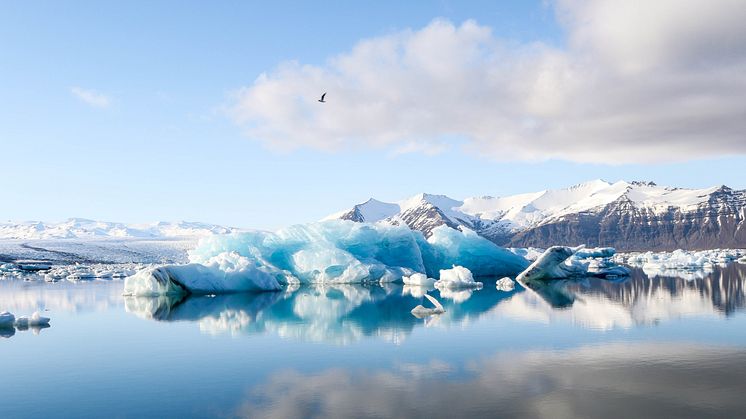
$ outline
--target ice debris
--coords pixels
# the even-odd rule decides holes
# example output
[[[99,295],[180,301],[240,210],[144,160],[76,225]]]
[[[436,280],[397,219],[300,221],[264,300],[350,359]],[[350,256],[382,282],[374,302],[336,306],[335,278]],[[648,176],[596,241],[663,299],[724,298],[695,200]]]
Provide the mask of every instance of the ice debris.
[[[434,306],[434,308],[426,308],[421,304],[417,306],[411,310],[412,315],[418,318],[423,318],[428,317],[433,315],[445,313],[445,310],[438,300],[428,294],[423,294]]]
[[[533,281],[579,277],[590,275],[600,277],[610,277],[627,276],[631,272],[627,268],[613,264],[608,259],[614,255],[614,250],[610,248],[592,249],[587,250],[582,247],[553,246],[548,249],[524,271],[520,273],[516,279],[522,283]],[[600,257],[602,260],[594,259],[586,261],[586,257]]]
[[[655,252],[635,253],[620,255],[617,260],[633,266],[641,267],[647,275],[664,275],[667,273],[674,275],[678,271],[698,271],[702,270],[706,271],[711,270],[717,265],[726,265],[743,257],[746,252],[741,249],[718,249],[698,251],[688,251],[680,249],[670,252]]]
[[[436,280],[432,278],[428,278],[427,275],[418,272],[413,274],[410,276],[405,276],[401,279],[405,285],[419,286],[426,287],[432,287],[436,281]]]
[[[309,283],[315,284],[382,283],[401,281],[404,276],[411,278],[416,273],[431,276],[454,265],[461,266],[477,276],[516,274],[529,265],[526,259],[498,246],[470,230],[459,231],[446,226],[436,227],[427,239],[419,232],[404,226],[358,223],[342,220],[330,220],[317,223],[293,226],[273,233],[260,231],[202,238],[196,249],[189,252],[190,265],[169,265],[144,270],[126,279],[125,292],[132,295],[159,295],[164,293],[185,292],[199,293],[274,290],[288,284]]]
[[[10,328],[14,325],[16,320],[15,316],[12,313],[5,311],[1,313],[0,314],[0,329],[6,328]]]
[[[26,330],[29,328],[40,328],[49,327],[50,318],[45,317],[38,311],[34,312],[31,316],[21,316],[17,317],[9,312],[5,311],[0,314],[0,330],[7,331],[12,330],[13,333],[4,333],[3,336],[8,337],[13,336],[16,328],[19,330]]]
[[[509,292],[514,290],[515,286],[515,282],[509,277],[503,277],[496,282],[496,289],[499,291]]]
[[[31,327],[39,327],[48,326],[50,322],[50,318],[42,316],[40,312],[36,311],[29,317],[25,316],[21,316],[17,318],[15,322],[15,326],[20,329],[25,329]]]
[[[450,290],[461,289],[465,289],[482,288],[482,283],[474,280],[472,273],[470,270],[462,266],[458,266],[454,265],[451,269],[440,270],[440,279],[434,283],[434,286],[439,289],[446,289]]]

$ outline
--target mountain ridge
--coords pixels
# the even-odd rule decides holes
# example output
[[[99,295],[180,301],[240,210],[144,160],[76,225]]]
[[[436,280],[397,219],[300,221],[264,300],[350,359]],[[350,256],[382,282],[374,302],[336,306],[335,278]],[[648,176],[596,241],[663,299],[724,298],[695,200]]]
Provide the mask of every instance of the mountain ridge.
[[[669,250],[683,248],[746,247],[746,191],[733,189],[723,185],[697,189],[660,186],[651,181],[612,182],[597,179],[560,189],[551,189],[502,197],[484,196],[467,198],[461,201],[443,195],[419,194],[393,204],[373,199],[328,217],[359,222],[385,222],[393,224],[404,224],[428,236],[434,227],[445,224],[453,228],[468,228],[499,245],[516,247],[585,244],[593,246],[613,246],[623,250]],[[365,217],[372,212],[369,207],[371,202],[375,203],[376,217]]]

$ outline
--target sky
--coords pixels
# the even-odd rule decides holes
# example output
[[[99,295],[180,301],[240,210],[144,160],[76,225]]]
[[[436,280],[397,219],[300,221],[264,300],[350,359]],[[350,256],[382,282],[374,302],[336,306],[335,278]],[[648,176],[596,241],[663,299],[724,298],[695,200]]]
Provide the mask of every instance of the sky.
[[[741,0],[586,1],[582,0],[522,1],[239,2],[137,1],[125,2],[4,1],[0,18],[0,150],[2,161],[0,220],[61,220],[74,217],[126,222],[189,220],[252,228],[273,228],[315,220],[373,197],[393,202],[423,191],[461,198],[478,195],[499,196],[568,186],[597,178],[608,180],[647,180],[678,187],[728,186],[746,189],[746,24],[746,4]],[[327,91],[327,103],[316,102]]]

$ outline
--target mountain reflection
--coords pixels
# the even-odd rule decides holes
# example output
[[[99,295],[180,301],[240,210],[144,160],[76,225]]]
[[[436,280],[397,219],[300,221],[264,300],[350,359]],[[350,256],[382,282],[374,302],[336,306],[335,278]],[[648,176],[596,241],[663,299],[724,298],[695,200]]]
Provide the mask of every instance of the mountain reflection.
[[[436,290],[390,284],[381,286],[341,285],[305,286],[284,292],[272,293],[156,298],[126,297],[125,310],[141,317],[158,321],[195,321],[202,332],[212,334],[230,333],[237,334],[273,333],[288,338],[346,344],[371,336],[391,341],[395,343],[405,338],[417,326],[458,326],[487,315],[548,323],[567,322],[586,328],[605,330],[648,325],[685,316],[728,316],[746,307],[746,266],[733,264],[709,273],[705,278],[696,280],[659,276],[649,278],[642,270],[634,269],[631,278],[616,282],[593,278],[530,283],[511,292],[496,291],[493,281],[487,281],[483,289],[457,295],[445,295]],[[444,314],[423,321],[411,315],[410,310],[418,304],[430,304],[421,297],[426,291],[440,299],[446,310]]]

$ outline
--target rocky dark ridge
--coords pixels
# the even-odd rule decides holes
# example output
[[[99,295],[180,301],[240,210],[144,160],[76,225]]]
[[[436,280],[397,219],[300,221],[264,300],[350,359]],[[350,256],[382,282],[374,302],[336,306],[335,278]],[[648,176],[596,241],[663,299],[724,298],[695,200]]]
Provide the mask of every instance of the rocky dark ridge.
[[[383,205],[393,206],[392,215],[374,220],[366,220],[363,208],[370,213],[370,207],[364,207],[367,203],[354,206],[351,210],[334,217],[359,222],[387,222],[393,224],[405,224],[429,237],[433,229],[441,225],[459,229],[468,228],[499,245],[509,247],[547,247],[553,245],[567,245],[610,246],[622,251],[662,251],[679,249],[746,248],[746,191],[732,189],[726,186],[698,190],[658,187],[654,182],[636,182],[607,184],[616,190],[610,200],[592,198],[591,202],[598,202],[595,207],[587,205],[575,212],[559,211],[529,223],[517,223],[505,217],[505,212],[497,212],[487,218],[478,212],[467,214],[461,211],[462,202],[442,196],[422,195],[420,202],[409,200],[397,214],[399,206],[374,201],[377,210]],[[589,185],[605,187],[600,181],[577,185],[558,192],[576,193]],[[522,207],[514,207],[522,214],[534,214],[538,209],[529,201]],[[579,200],[594,195],[592,190],[588,195],[581,195]]]
[[[520,247],[536,246],[543,247],[552,244],[603,246],[616,247],[619,251],[652,250],[661,251],[681,248],[688,249],[735,248],[746,247],[746,191],[735,191],[726,187],[722,187],[716,191],[694,211],[683,212],[672,206],[667,212],[657,214],[646,208],[637,208],[626,195],[597,211],[571,214],[550,222],[519,232],[508,240],[498,244]]]

